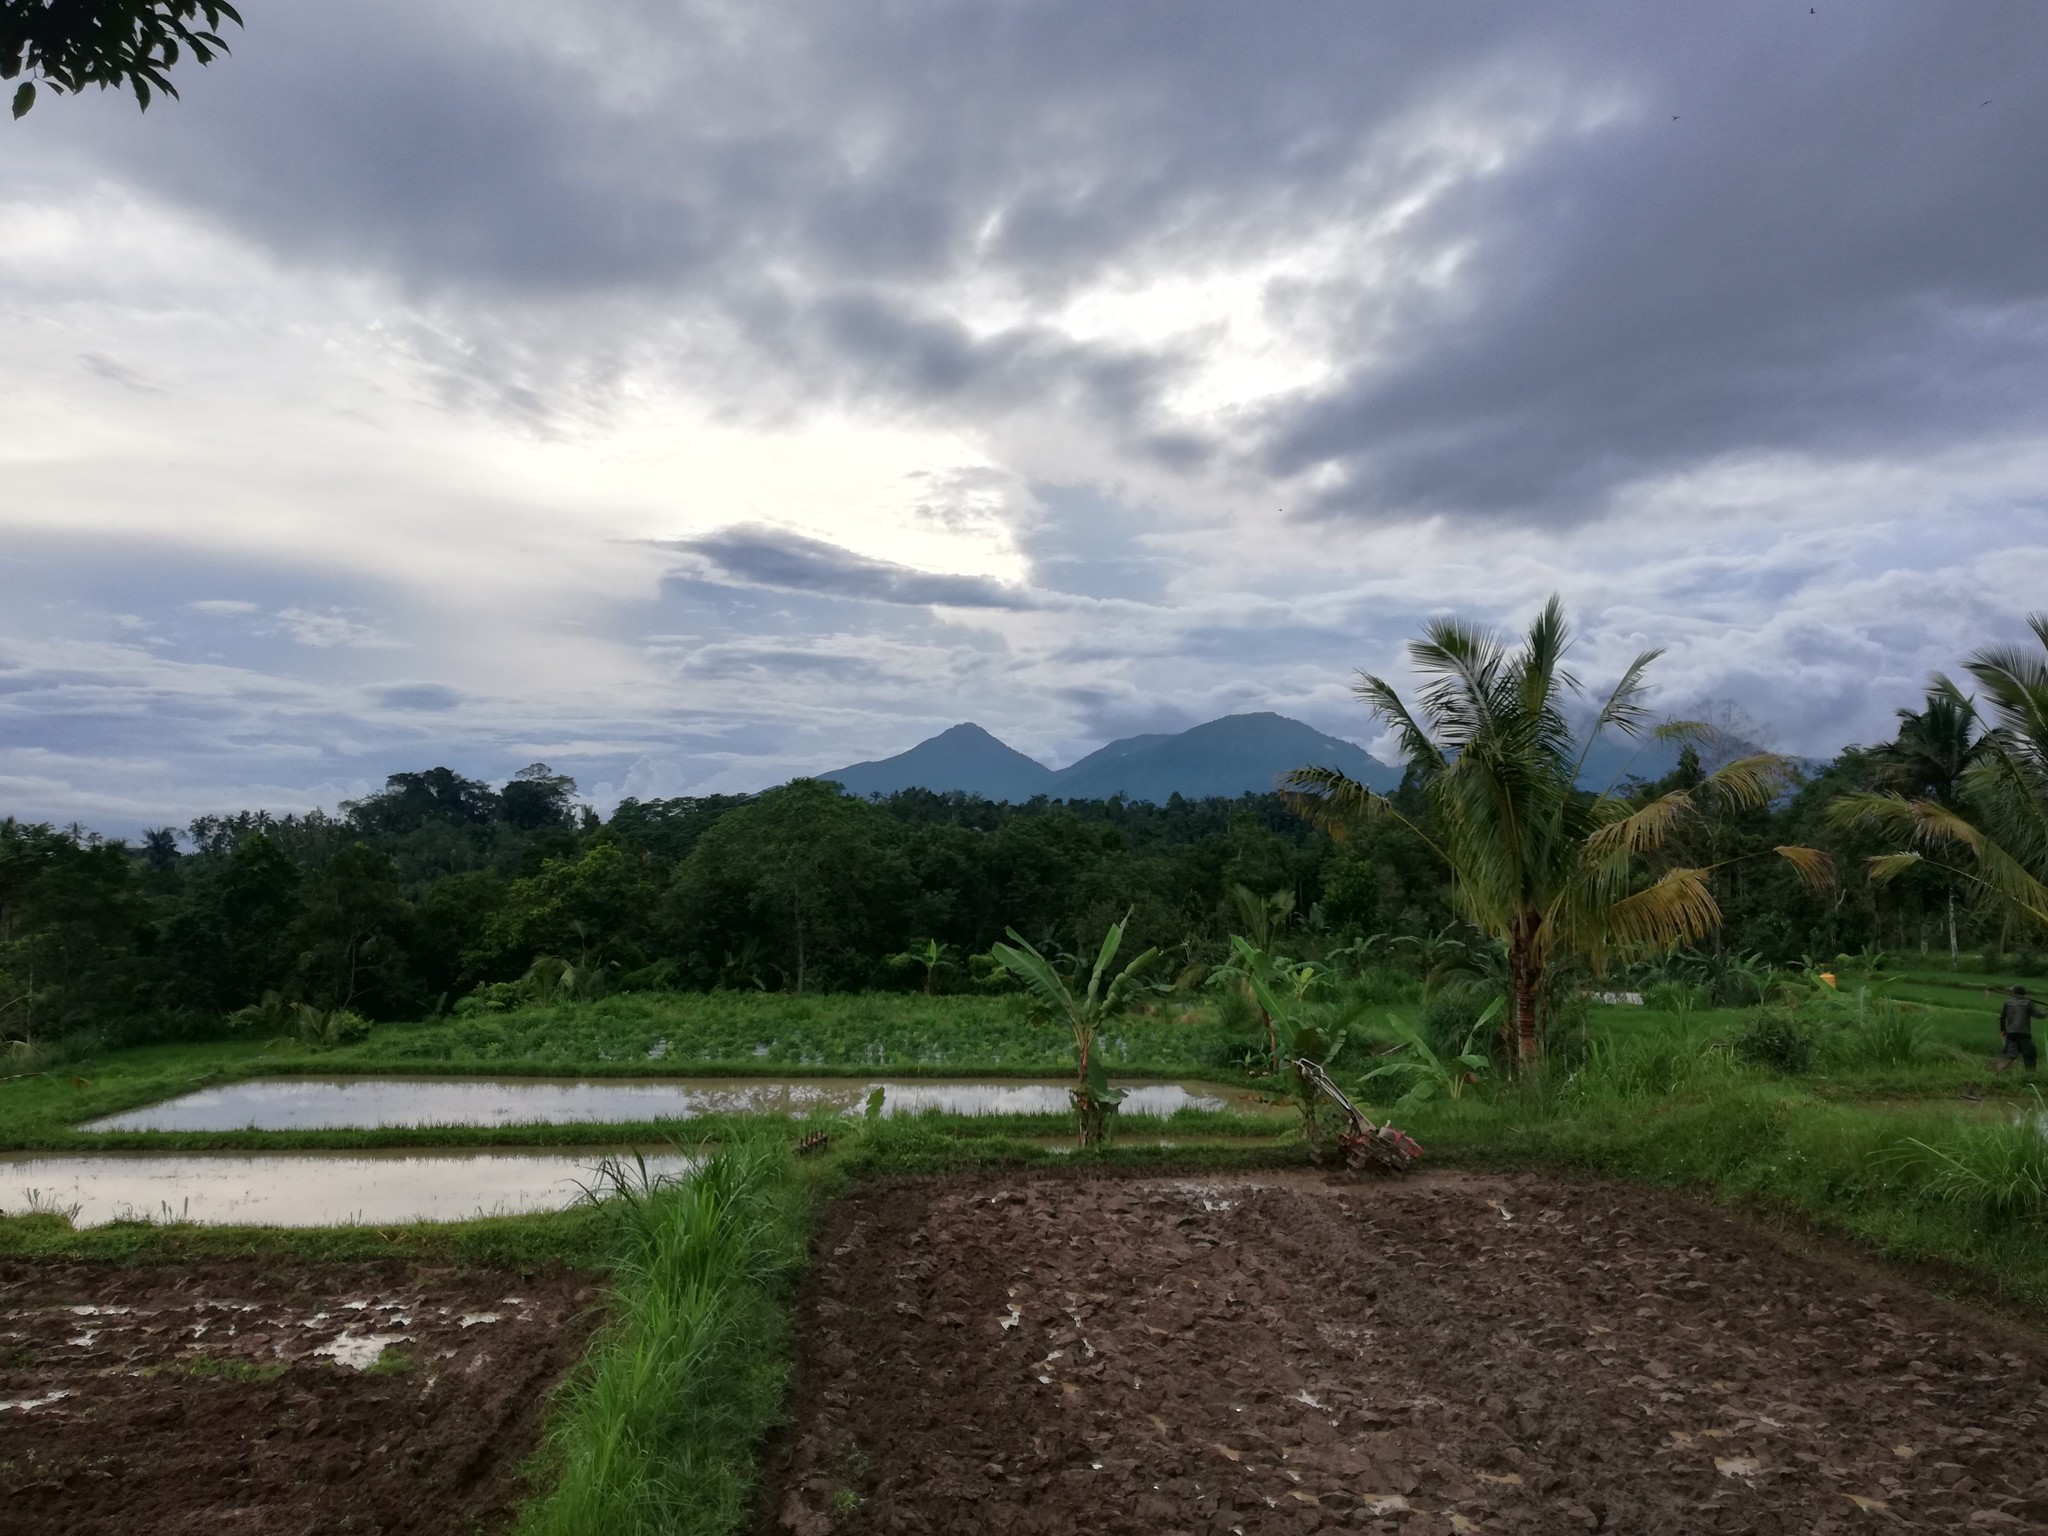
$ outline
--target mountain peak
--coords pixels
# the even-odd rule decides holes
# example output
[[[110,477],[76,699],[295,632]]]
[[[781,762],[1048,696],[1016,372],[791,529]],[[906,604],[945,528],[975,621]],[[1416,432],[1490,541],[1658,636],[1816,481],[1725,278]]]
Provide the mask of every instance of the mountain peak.
[[[1357,746],[1269,710],[1221,717],[1179,733],[1138,735],[1113,741],[1056,773],[1011,748],[976,723],[962,721],[900,754],[819,775],[857,795],[890,794],[907,788],[965,792],[1015,802],[1042,795],[1063,799],[1105,799],[1118,794],[1162,804],[1176,792],[1189,799],[1271,792],[1281,774],[1306,765],[1333,766],[1382,791],[1399,783],[1399,771],[1377,761]]]
[[[961,722],[893,757],[858,763],[817,776],[840,783],[846,791],[857,796],[886,795],[914,787],[943,792],[962,791],[997,800],[1023,801],[1048,792],[1053,772],[1035,760],[1014,750],[974,722]]]

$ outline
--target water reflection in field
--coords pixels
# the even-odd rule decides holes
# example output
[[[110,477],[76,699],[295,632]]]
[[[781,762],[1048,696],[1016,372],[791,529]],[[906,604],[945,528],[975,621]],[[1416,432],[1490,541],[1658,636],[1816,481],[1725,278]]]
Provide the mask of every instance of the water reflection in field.
[[[223,1131],[248,1129],[280,1131],[435,1126],[492,1126],[581,1122],[628,1124],[726,1114],[858,1113],[876,1088],[884,1090],[883,1113],[892,1115],[934,1110],[975,1115],[1065,1113],[1070,1108],[1066,1081],[689,1078],[620,1080],[295,1078],[258,1080],[212,1088],[91,1122],[86,1131]],[[1251,1093],[1196,1083],[1131,1083],[1121,1109],[1127,1114],[1166,1115],[1181,1109],[1258,1111],[1266,1106]]]
[[[567,1207],[594,1178],[603,1149],[553,1153],[284,1152],[255,1155],[98,1153],[86,1156],[0,1155],[0,1213],[58,1212],[82,1227],[127,1219],[272,1226],[382,1225],[524,1214]],[[687,1171],[694,1159],[665,1151],[647,1158],[649,1172],[671,1176]]]

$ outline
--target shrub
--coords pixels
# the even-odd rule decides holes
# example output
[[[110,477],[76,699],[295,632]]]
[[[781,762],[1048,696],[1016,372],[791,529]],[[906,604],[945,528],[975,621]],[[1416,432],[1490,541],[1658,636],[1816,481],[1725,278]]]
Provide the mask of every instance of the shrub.
[[[1927,1036],[1923,1023],[1896,1000],[1871,998],[1861,989],[1854,1000],[1853,1013],[1829,1042],[1831,1052],[1846,1065],[1893,1069],[1912,1065],[1927,1054]]]
[[[1478,986],[1466,986],[1440,992],[1424,1009],[1418,1032],[1422,1039],[1439,1058],[1449,1059],[1460,1054],[1489,1004],[1496,1000]],[[1488,1030],[1472,1043],[1474,1048],[1491,1056],[1497,1054],[1498,1030]]]
[[[1610,1032],[1587,1036],[1578,1058],[1567,1063],[1572,1091],[1581,1098],[1608,1098],[1631,1101],[1661,1098],[1727,1078],[1730,1068],[1728,1053],[1715,1049],[1691,1029],[1681,1029],[1625,1038]]]
[[[1741,1062],[1788,1074],[1809,1072],[1816,1064],[1820,1051],[1820,1035],[1813,1025],[1790,1010],[1775,1008],[1760,1008],[1752,1012],[1733,1042],[1733,1053]]]

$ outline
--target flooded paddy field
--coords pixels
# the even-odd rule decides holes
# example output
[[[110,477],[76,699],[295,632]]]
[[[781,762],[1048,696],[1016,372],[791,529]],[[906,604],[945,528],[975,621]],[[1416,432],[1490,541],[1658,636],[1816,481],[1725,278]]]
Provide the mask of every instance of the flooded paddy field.
[[[13,1536],[260,1531],[284,1536],[352,1530],[409,1533],[502,1529],[521,1491],[517,1468],[536,1446],[546,1396],[584,1351],[607,1289],[602,1278],[566,1270],[536,1274],[421,1268],[399,1263],[295,1265],[275,1260],[158,1267],[0,1261],[0,1526]]]
[[[60,1212],[82,1227],[120,1220],[273,1226],[395,1225],[418,1221],[451,1221],[561,1209],[575,1203],[594,1178],[603,1148],[560,1152],[456,1152],[98,1153],[83,1155],[0,1154],[0,1214]],[[686,1171],[694,1159],[664,1151],[646,1156],[648,1171],[668,1176]]]
[[[1071,1080],[794,1078],[764,1079],[724,1077],[614,1080],[507,1078],[334,1078],[256,1079],[212,1088],[88,1122],[86,1131],[283,1131],[445,1126],[500,1126],[548,1123],[634,1123],[740,1114],[861,1113],[873,1091],[882,1090],[885,1116],[937,1111],[975,1115],[1068,1114]],[[1257,1113],[1270,1107],[1258,1095],[1208,1083],[1129,1083],[1124,1114],[1162,1116],[1184,1109]]]
[[[867,1532],[1383,1532],[1409,1536],[1574,1530],[1699,1532],[2014,1531],[2048,1529],[2048,1453],[2034,1429],[2048,1414],[2048,1356],[2037,1339],[1966,1319],[1903,1285],[1788,1251],[1755,1228],[1652,1191],[1526,1176],[1427,1175],[1405,1182],[1363,1183],[1296,1174],[1116,1178],[1015,1173],[871,1186],[826,1213],[798,1321],[801,1345],[794,1423],[773,1455],[756,1527],[766,1536]]]

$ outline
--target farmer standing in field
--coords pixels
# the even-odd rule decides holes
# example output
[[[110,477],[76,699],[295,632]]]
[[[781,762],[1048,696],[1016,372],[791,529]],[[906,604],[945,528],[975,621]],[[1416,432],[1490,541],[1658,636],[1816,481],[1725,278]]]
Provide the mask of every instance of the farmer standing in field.
[[[2030,999],[2026,985],[2015,985],[2001,1008],[1999,1026],[2004,1042],[2001,1054],[1993,1069],[1994,1073],[2001,1073],[2009,1068],[2016,1058],[2022,1059],[2029,1074],[2035,1072],[2037,1052],[2032,1035],[2032,1020],[2038,1016],[2048,1016],[2048,1009]]]

